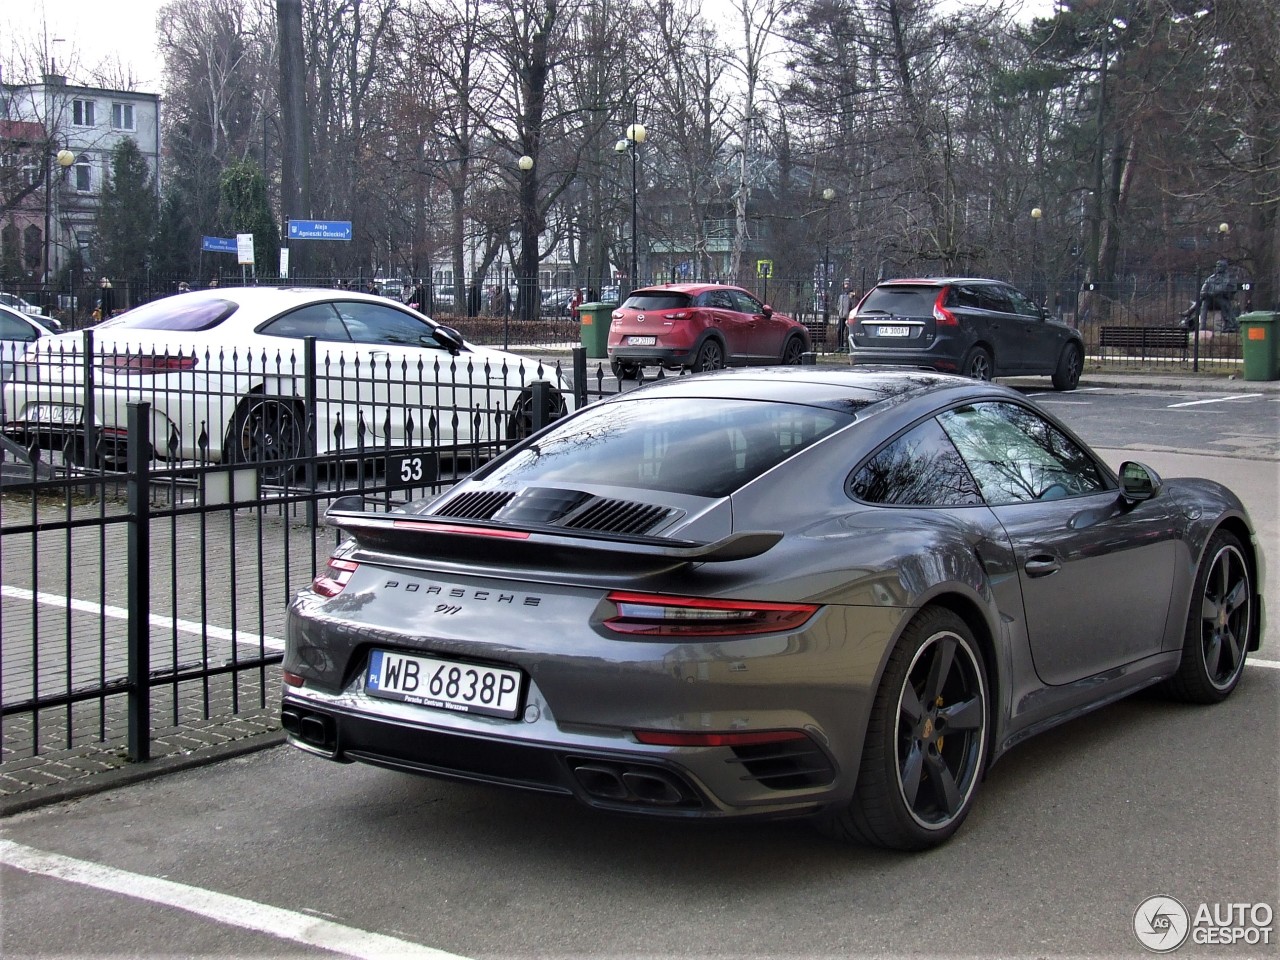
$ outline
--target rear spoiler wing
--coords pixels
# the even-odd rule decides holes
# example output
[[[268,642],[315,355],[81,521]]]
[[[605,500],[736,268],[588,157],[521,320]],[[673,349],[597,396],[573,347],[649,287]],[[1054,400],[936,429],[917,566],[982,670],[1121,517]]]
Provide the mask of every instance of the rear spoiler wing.
[[[570,566],[620,564],[627,566],[681,563],[727,562],[753,558],[767,552],[783,538],[780,531],[741,532],[710,543],[649,537],[634,537],[527,526],[505,525],[420,515],[366,512],[352,507],[362,506],[361,497],[344,497],[336,500],[325,514],[325,523],[354,537],[359,546],[377,551],[444,561],[490,563],[497,561],[531,565],[565,564]]]

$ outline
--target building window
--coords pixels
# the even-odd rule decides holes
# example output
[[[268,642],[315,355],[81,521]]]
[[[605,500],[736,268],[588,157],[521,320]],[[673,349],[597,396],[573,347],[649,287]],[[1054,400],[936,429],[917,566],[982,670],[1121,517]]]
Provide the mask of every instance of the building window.
[[[119,130],[135,130],[133,104],[120,103],[112,103],[112,128]]]
[[[86,126],[90,127],[95,125],[95,101],[77,99],[72,101],[72,110],[73,114],[72,121],[74,126]]]
[[[74,167],[75,189],[78,193],[87,193],[92,191],[92,168],[90,163],[86,161],[78,161]]]

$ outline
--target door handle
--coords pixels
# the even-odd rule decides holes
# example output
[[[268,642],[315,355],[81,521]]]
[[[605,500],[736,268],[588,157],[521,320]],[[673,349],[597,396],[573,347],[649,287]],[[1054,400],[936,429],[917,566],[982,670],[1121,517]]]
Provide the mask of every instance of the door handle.
[[[1060,570],[1060,564],[1057,559],[1049,556],[1041,555],[1028,559],[1024,565],[1024,570],[1029,577],[1036,578],[1050,575]]]

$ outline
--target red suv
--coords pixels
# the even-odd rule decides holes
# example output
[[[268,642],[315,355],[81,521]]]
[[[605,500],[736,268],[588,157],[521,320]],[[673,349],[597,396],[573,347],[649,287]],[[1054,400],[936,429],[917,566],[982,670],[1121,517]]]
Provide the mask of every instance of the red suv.
[[[740,365],[799,364],[803,355],[812,348],[808,328],[791,318],[777,313],[742,288],[717,284],[666,284],[634,290],[613,314],[607,347],[613,373],[621,379],[636,378],[644,366],[659,366],[674,369],[686,367],[696,372]]]

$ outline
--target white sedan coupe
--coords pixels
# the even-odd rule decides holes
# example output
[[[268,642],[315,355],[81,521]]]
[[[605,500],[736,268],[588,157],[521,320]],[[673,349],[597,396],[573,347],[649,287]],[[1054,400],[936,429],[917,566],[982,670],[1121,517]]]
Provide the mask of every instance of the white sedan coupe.
[[[6,433],[68,449],[93,421],[107,441],[124,438],[131,400],[150,403],[152,440],[158,456],[173,461],[259,463],[265,479],[281,479],[308,447],[308,409],[315,408],[314,451],[317,455],[408,447],[492,449],[530,432],[534,381],[549,381],[553,416],[565,412],[571,396],[556,370],[516,355],[467,343],[458,332],[388,299],[353,292],[315,288],[246,287],[210,289],[173,296],[135,308],[86,331],[59,334],[31,345],[5,385]]]

